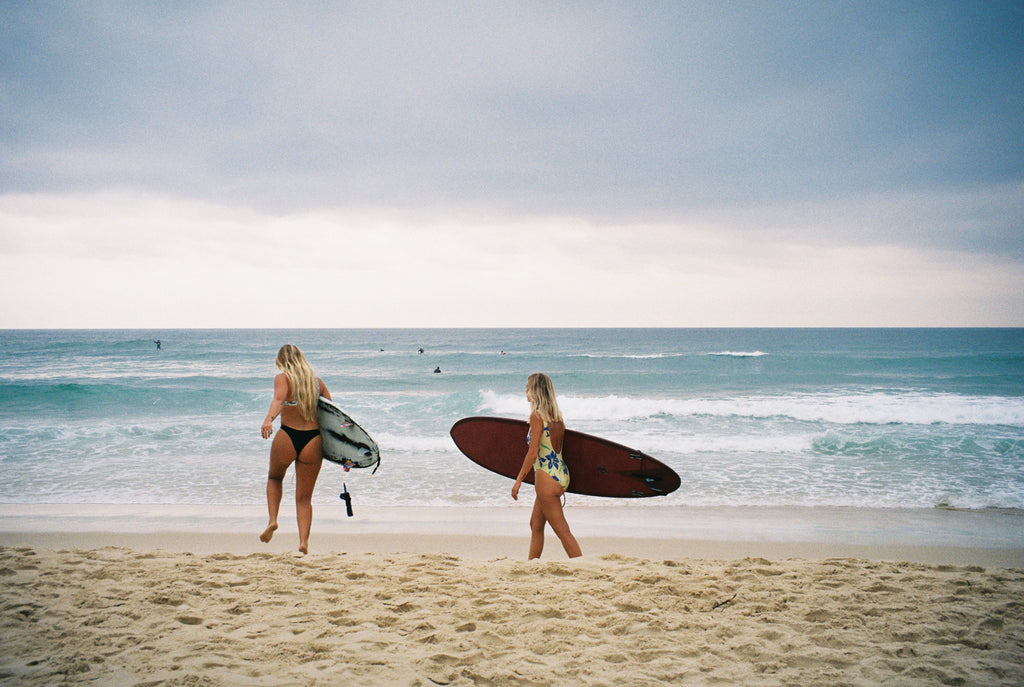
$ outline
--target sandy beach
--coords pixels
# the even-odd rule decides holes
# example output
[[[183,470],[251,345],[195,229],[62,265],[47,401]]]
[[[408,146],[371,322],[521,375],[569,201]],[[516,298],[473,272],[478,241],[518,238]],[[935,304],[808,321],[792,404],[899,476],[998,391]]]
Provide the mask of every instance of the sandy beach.
[[[178,507],[178,531],[148,529],[137,508],[126,521],[114,509],[57,518],[53,508],[5,506],[0,512],[0,577],[3,583],[0,679],[4,684],[179,685],[512,685],[525,684],[638,685],[651,684],[1018,685],[1024,681],[1024,550],[910,545],[901,561],[899,544],[851,544],[759,538],[685,540],[673,537],[600,536],[585,514],[577,513],[585,557],[569,562],[552,537],[542,561],[524,562],[526,536],[515,529],[523,512],[513,509],[486,510],[473,519],[440,517],[400,528],[381,514],[347,523],[324,517],[310,556],[295,557],[293,524],[286,521],[270,546],[239,529],[249,510],[217,521],[218,531],[198,531],[204,519]],[[139,532],[120,525],[133,519]]]

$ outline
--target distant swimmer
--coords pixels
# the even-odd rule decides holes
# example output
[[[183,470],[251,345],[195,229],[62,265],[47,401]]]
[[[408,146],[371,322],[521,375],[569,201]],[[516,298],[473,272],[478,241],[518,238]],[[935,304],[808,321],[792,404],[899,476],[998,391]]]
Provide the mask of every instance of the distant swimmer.
[[[435,368],[434,373],[437,374],[441,374],[442,371],[441,370],[439,366]]]
[[[156,347],[159,351],[162,347],[162,343],[161,340],[155,340],[154,342],[156,345]]]
[[[419,354],[424,354],[424,350],[421,346],[418,350]]]
[[[503,349],[500,353],[501,356],[503,356],[507,355],[505,351]]]

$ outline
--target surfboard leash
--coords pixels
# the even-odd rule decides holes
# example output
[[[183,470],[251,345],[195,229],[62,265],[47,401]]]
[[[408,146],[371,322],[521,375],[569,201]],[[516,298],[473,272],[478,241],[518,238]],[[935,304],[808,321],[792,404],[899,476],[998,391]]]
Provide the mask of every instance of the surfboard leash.
[[[350,493],[347,490],[347,486],[343,481],[343,492],[338,496],[341,500],[345,501],[347,513],[348,517],[353,517],[353,511]]]

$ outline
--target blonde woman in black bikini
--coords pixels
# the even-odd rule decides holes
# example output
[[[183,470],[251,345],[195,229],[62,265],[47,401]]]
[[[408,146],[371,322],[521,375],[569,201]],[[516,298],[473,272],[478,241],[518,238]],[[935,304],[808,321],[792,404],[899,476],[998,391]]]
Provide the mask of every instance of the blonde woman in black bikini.
[[[549,524],[561,542],[568,556],[574,558],[582,555],[579,545],[571,532],[563,512],[561,499],[569,484],[569,473],[561,455],[565,433],[565,426],[556,400],[552,382],[548,376],[542,373],[534,373],[527,380],[526,395],[531,407],[528,439],[529,447],[520,471],[511,493],[513,499],[518,500],[519,490],[526,475],[533,469],[536,495],[530,523],[532,533],[528,559],[540,558],[543,549],[545,524]]]
[[[278,527],[277,518],[283,494],[283,479],[289,466],[295,462],[296,488],[295,498],[299,538],[299,553],[308,554],[308,543],[312,519],[312,495],[322,464],[322,446],[316,414],[318,396],[331,397],[326,385],[317,377],[299,348],[287,343],[277,353],[275,364],[282,372],[274,378],[274,396],[261,430],[264,439],[274,437],[271,447],[267,489],[269,523],[260,537],[261,542],[269,542]],[[274,435],[273,422],[279,414],[281,418],[281,430]]]

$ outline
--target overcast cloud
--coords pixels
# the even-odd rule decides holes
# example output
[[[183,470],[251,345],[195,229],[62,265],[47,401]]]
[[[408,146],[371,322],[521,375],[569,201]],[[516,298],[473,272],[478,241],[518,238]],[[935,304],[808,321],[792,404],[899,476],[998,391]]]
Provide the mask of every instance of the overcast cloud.
[[[1024,325],[1024,6],[1019,2],[724,2],[695,3],[281,2],[196,3],[6,2],[0,5],[0,289],[0,326],[495,326]],[[341,292],[350,303],[342,313],[333,307]]]

